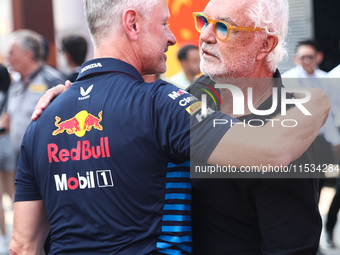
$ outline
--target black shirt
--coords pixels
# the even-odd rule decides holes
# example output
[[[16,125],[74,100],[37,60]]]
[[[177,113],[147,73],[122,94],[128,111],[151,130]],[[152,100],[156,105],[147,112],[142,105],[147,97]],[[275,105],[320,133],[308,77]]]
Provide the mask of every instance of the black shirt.
[[[192,179],[192,198],[193,254],[198,255],[254,255],[267,254],[284,255],[303,254],[316,254],[322,225],[317,203],[318,191],[318,179],[303,179]],[[316,163],[315,148],[311,147],[299,158],[292,164]],[[212,81],[207,76],[203,76],[189,87],[190,93],[199,98],[202,90],[196,88],[202,83],[213,85]],[[270,116],[257,116],[253,114],[242,117],[247,120],[256,118],[264,120],[274,116],[281,110],[278,106],[277,111]],[[258,109],[269,109],[273,100],[269,97]],[[277,88],[282,86],[280,74],[277,70],[273,77],[277,79]],[[213,108],[220,108],[208,97],[207,105]]]

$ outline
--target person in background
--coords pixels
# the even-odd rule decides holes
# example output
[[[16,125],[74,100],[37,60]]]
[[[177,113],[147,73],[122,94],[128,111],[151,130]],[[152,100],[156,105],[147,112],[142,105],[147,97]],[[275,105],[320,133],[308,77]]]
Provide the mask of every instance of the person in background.
[[[318,66],[322,61],[323,55],[319,50],[315,40],[305,40],[299,42],[296,48],[296,52],[293,58],[294,62],[297,66],[283,73],[282,78],[294,78],[286,80],[286,87],[298,86],[312,88],[321,88],[328,96],[330,98],[332,107],[325,125],[320,129],[319,134],[315,141],[318,158],[320,164],[335,164],[332,149],[340,145],[340,135],[337,127],[336,126],[336,113],[339,109],[335,95],[337,94],[335,87],[326,79],[322,79],[327,77],[327,73],[319,69]],[[319,189],[321,190],[323,181],[321,177]]]
[[[87,42],[84,37],[77,35],[70,35],[64,37],[61,42],[62,46],[62,51],[65,55],[68,64],[71,69],[71,74],[66,78],[72,82],[74,82],[78,76],[82,64],[85,60],[87,52]]]
[[[11,147],[10,142],[10,138],[8,132],[4,129],[0,129],[0,254],[8,254],[9,248],[10,236],[6,229],[5,218],[5,211],[3,206],[2,199],[4,194],[7,194],[13,202],[14,200],[14,193],[15,189],[14,182],[15,173],[16,161],[15,155]],[[5,106],[7,100],[8,90],[11,82],[9,74],[6,67],[0,64],[0,113],[2,112]]]
[[[11,68],[13,70],[20,74],[20,80],[12,83],[9,90],[8,101],[5,109],[1,115],[0,120],[0,127],[11,130],[10,131],[11,144],[16,155],[19,156],[21,142],[26,129],[31,121],[31,115],[38,100],[44,94],[46,90],[60,83],[64,83],[65,79],[55,69],[48,67],[44,64],[44,58],[45,54],[41,36],[37,33],[33,31],[24,29],[12,33],[11,38],[11,45],[8,54],[8,61]]]
[[[178,73],[170,77],[169,79],[172,83],[180,88],[185,89],[193,82],[196,76],[196,75],[200,74],[200,61],[199,50],[197,46],[189,44],[187,44],[180,49],[177,56],[183,69],[178,72]]]
[[[336,225],[337,221],[338,214],[340,207],[340,179],[339,175],[336,181],[336,187],[335,185],[336,192],[333,198],[327,215],[325,227],[325,233],[327,245],[331,248],[335,248],[336,246],[334,242],[334,229]],[[337,107],[333,110],[336,110],[335,119],[335,124],[339,131],[340,129],[340,108],[339,95],[338,97],[339,91],[340,65],[338,65],[329,72],[328,71],[327,77],[329,81],[335,89],[334,98],[336,99]],[[335,159],[338,164],[340,164],[340,146],[334,147],[334,153]]]
[[[43,62],[47,62],[47,60],[49,56],[49,50],[50,48],[48,40],[43,36],[41,35],[40,34],[42,43],[44,53],[42,59]]]
[[[297,66],[282,74],[282,78],[325,78],[327,75],[327,73],[319,69],[318,66],[322,61],[324,55],[318,49],[317,43],[313,40],[306,40],[298,42],[296,49],[296,51],[293,57],[294,62]]]
[[[329,75],[324,71],[320,70],[318,66],[323,61],[323,53],[319,50],[317,42],[314,40],[309,39],[298,42],[295,55],[293,57],[294,62],[297,66],[285,72],[282,76],[285,80],[286,87],[291,86],[295,87],[297,86],[313,88],[319,88],[326,92],[330,99],[332,105],[330,113],[324,126],[320,130],[315,142],[316,151],[318,158],[318,163],[324,165],[335,164],[334,152],[340,147],[340,134],[336,124],[336,120],[337,112],[339,112],[339,106],[335,95],[337,94],[336,87],[330,83],[329,79],[325,79]],[[330,219],[326,225],[326,240],[330,247],[334,247],[332,229],[331,224],[334,228],[335,223],[333,219],[333,209],[336,205],[336,202],[331,205],[330,214],[328,214],[328,218]],[[321,190],[324,185],[325,175],[321,171],[319,182],[319,197],[320,199]],[[317,254],[322,254],[320,247]],[[338,200],[336,196],[334,201]]]

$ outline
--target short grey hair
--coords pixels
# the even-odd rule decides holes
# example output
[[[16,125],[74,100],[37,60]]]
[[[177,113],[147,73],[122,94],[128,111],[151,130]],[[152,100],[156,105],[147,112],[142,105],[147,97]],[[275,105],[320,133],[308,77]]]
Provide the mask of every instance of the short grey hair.
[[[147,17],[151,12],[153,8],[158,2],[160,0],[84,0],[84,7],[85,15],[89,30],[93,43],[97,47],[100,43],[100,42],[117,31],[122,22],[122,15],[127,8],[131,8],[139,12],[143,17]]]
[[[265,29],[268,34],[275,34],[278,38],[278,44],[274,50],[268,55],[267,60],[270,69],[273,73],[276,68],[278,63],[282,60],[284,56],[287,56],[287,52],[285,40],[288,31],[289,11],[289,7],[288,0],[258,0],[256,3],[249,7],[248,11],[248,15],[251,20],[255,23],[255,27],[260,27]]]
[[[44,56],[45,54],[45,50],[43,45],[42,36],[39,34],[31,30],[25,29],[21,29],[23,30],[18,30],[12,33],[11,38],[12,36],[12,41],[17,43],[20,48],[24,50],[30,50],[32,53],[34,62],[35,61],[43,61]]]

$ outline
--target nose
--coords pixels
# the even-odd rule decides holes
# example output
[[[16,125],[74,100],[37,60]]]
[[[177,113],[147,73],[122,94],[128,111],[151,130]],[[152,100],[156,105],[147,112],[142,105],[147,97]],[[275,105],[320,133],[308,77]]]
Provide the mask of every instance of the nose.
[[[301,61],[305,64],[310,64],[311,63],[311,59],[309,58],[305,58]]]
[[[176,38],[170,29],[168,27],[169,32],[168,35],[168,46],[172,46],[176,44],[177,41]]]
[[[203,42],[208,43],[216,43],[217,41],[217,39],[214,32],[213,24],[210,23],[203,31],[200,36],[200,40]]]

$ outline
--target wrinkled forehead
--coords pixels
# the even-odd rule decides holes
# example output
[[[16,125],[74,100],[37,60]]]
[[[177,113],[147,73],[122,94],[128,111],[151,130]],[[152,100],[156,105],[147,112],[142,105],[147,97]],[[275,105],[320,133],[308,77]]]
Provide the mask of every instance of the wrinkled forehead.
[[[250,20],[247,13],[252,4],[253,4],[258,0],[211,0],[206,7],[204,11],[210,18],[214,19],[218,19],[226,21],[232,25],[245,25],[250,22]]]

